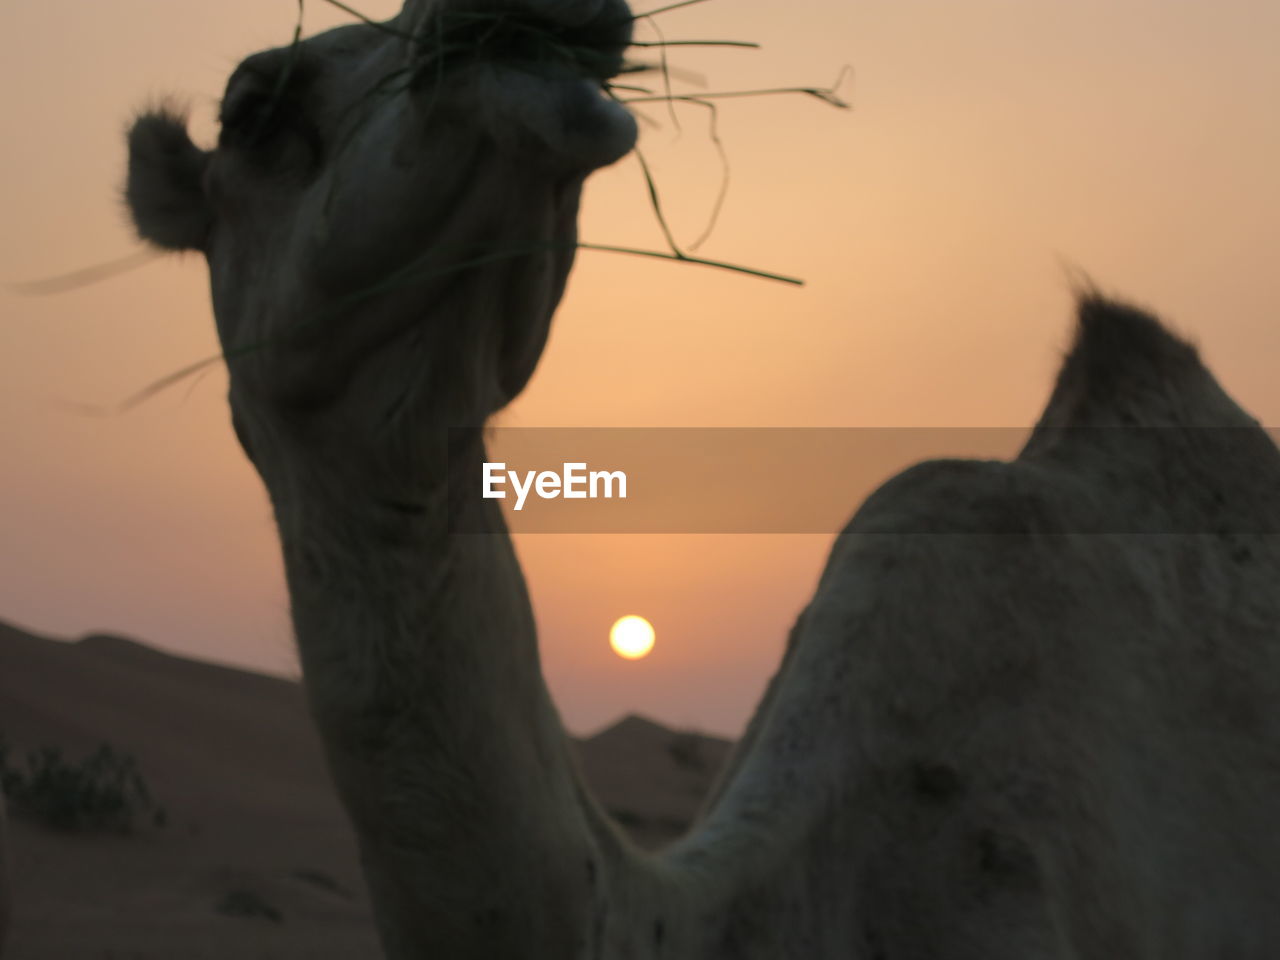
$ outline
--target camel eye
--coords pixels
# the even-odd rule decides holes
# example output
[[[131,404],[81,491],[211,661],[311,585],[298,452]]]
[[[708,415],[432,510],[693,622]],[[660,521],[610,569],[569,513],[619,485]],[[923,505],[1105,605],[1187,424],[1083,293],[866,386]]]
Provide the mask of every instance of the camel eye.
[[[287,106],[276,92],[258,90],[250,90],[224,101],[221,118],[220,146],[256,146],[267,141],[280,130]]]
[[[276,174],[291,173],[303,175],[315,172],[321,165],[324,144],[319,130],[310,115],[308,94],[314,72],[305,62],[290,58],[282,62],[244,64],[229,83],[221,109],[219,147],[230,150],[250,161],[262,172]]]

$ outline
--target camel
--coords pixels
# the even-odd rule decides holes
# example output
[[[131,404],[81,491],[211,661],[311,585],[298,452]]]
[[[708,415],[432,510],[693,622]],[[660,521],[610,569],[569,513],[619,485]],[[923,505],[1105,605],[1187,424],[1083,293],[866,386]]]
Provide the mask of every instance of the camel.
[[[496,502],[479,496],[485,422],[521,391],[539,358],[574,259],[577,207],[584,177],[632,149],[636,125],[599,87],[620,68],[632,21],[622,0],[409,0],[392,21],[353,24],[247,58],[229,79],[216,148],[196,147],[174,110],[148,110],[131,127],[127,199],[140,236],[161,248],[203,252],[228,369],[231,423],[269,493],[279,533],[307,699],[358,844],[386,957],[563,960],[1042,960],[1274,958],[1280,947],[1280,832],[1273,823],[1280,781],[1280,450],[1223,391],[1189,345],[1144,311],[1088,293],[1080,298],[1075,338],[1042,417],[1013,461],[930,461],[910,468],[872,494],[839,537],[760,708],[694,830],[657,854],[634,849],[586,790],[542,676],[526,585]],[[489,536],[450,535],[449,513]]]

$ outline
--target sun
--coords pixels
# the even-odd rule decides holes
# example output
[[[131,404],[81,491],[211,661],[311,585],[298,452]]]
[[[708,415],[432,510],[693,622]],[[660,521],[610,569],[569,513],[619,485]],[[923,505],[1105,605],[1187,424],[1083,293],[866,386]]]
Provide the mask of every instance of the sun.
[[[641,616],[629,615],[616,620],[610,631],[610,645],[620,657],[631,660],[639,659],[649,654],[654,645],[655,631],[652,625]]]

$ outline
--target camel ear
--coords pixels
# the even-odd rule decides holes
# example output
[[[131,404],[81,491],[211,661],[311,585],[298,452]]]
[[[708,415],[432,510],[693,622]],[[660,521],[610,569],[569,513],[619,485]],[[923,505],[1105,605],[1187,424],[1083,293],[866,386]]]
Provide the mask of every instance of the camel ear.
[[[162,108],[141,114],[128,132],[129,161],[125,197],[139,236],[159,247],[174,250],[204,249],[213,214],[202,186],[210,155],[192,142],[187,131],[185,118],[171,109]]]

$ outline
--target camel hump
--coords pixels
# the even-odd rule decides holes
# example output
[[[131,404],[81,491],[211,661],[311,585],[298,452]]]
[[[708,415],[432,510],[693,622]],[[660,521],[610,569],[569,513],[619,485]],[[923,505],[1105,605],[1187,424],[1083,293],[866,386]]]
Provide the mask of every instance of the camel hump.
[[[1096,296],[1081,299],[1075,336],[1045,410],[1020,454],[1013,462],[947,460],[923,462],[892,479],[869,497],[846,531],[852,533],[1111,533],[1178,533],[1252,535],[1280,533],[1280,450],[1270,435],[1223,391],[1192,345],[1171,332],[1150,313]]]
[[[1143,310],[1092,295],[1080,300],[1076,334],[1044,412],[1014,465],[1052,479],[1054,485],[1075,484],[1081,493],[1070,498],[1090,529],[1096,526],[1117,532],[1280,533],[1280,451],[1270,434],[1228,396],[1202,362],[1196,349]]]
[[[1052,394],[1035,432],[1039,436],[1063,429],[1101,427],[1256,427],[1256,422],[1229,398],[1203,364],[1195,347],[1171,331],[1151,313],[1092,293],[1079,299],[1075,337],[1062,365]]]

